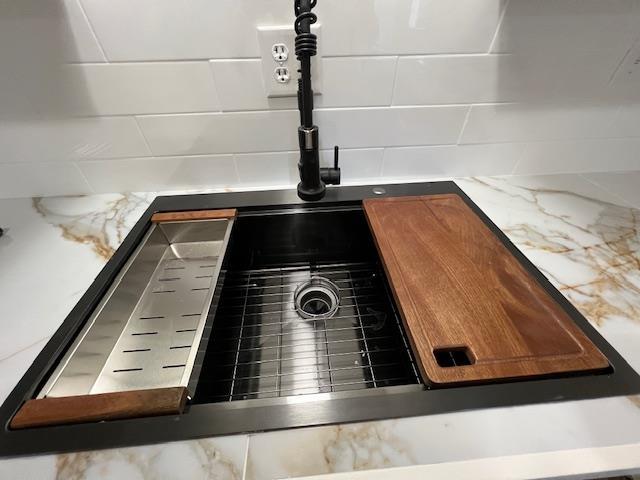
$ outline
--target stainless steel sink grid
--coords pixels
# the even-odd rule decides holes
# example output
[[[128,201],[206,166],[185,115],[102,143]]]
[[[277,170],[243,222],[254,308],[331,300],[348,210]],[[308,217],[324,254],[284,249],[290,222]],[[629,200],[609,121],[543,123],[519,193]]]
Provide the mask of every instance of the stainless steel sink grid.
[[[187,386],[197,355],[197,348],[203,335],[220,267],[219,256],[224,253],[233,220],[222,220],[166,223],[152,226],[141,246],[116,280],[86,326],[40,393],[38,397],[79,395],[175,386]]]
[[[420,383],[408,346],[380,272],[374,264],[359,264],[308,266],[227,272],[220,302],[212,328],[211,338],[195,397],[195,402],[213,402],[281,397],[297,395],[337,392]],[[316,319],[301,318],[296,310],[294,296],[297,286],[308,282],[319,275],[329,280],[339,289],[340,302],[333,316]]]

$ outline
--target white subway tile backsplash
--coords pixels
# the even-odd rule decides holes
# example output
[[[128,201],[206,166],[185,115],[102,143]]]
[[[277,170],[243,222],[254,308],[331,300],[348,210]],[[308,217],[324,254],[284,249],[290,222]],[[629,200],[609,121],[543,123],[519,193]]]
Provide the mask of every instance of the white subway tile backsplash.
[[[438,177],[477,175],[639,169],[640,91],[631,73],[615,71],[629,68],[633,42],[640,42],[640,0],[321,0],[314,10],[322,26],[319,42],[323,65],[322,94],[314,96],[314,121],[320,127],[321,164],[331,165],[333,144],[340,145],[344,184],[397,178]],[[135,0],[22,0],[0,2],[0,177],[1,196],[120,191],[244,186],[293,185],[298,182],[297,98],[267,98],[263,84],[257,26],[293,25],[293,0]],[[294,51],[288,66],[297,69]]]
[[[233,59],[231,60],[211,60],[210,64],[221,104],[222,111],[260,110],[279,109],[297,109],[297,99],[293,97],[270,98],[266,96],[260,59]]]
[[[102,193],[125,191],[153,191],[207,188],[219,188],[235,185],[238,181],[234,166],[233,155],[218,155],[216,156],[168,157],[156,158],[137,158],[78,162],[78,166],[95,192]]]
[[[391,104],[391,100],[397,57],[350,57],[348,58],[327,58],[323,60],[323,93],[318,98],[317,107],[386,106]]]
[[[62,116],[68,113],[75,94],[69,87],[62,66],[64,62],[81,61],[105,61],[76,0],[21,0],[17,1],[0,1],[0,124],[15,121],[28,122],[43,116]]]
[[[188,7],[172,0],[113,0],[106,2],[99,0],[83,0],[83,4],[109,59],[120,61],[259,57],[259,52],[255,28],[259,25],[293,25],[292,0],[191,0]],[[503,0],[458,0],[454,9],[448,0],[419,1],[413,0],[344,1],[339,0],[323,0],[315,10],[323,26],[322,49],[326,56],[411,53],[472,52],[486,52],[495,33]]]
[[[138,117],[138,121],[154,155],[180,155],[222,153],[243,153],[265,151],[280,151],[298,149],[297,129],[299,122],[299,112],[290,110],[284,111],[171,115],[144,116]]]
[[[538,142],[528,144],[514,173],[520,175],[555,173],[609,171],[640,170],[640,138],[633,139],[612,139],[590,140],[558,142]]]
[[[536,102],[565,101],[569,99],[590,99],[606,89],[610,78],[619,62],[619,54],[615,52],[579,52],[542,54],[533,52],[517,53],[518,54],[412,56],[399,58],[393,101],[395,105],[474,103],[488,103],[522,101]]]
[[[237,154],[235,158],[240,184],[247,186],[290,186],[299,183],[299,175],[297,167],[299,156],[299,152],[276,152],[273,153]]]
[[[593,173],[584,175],[584,178],[619,198],[620,198],[628,205],[636,208],[640,208],[640,172],[636,171],[634,172],[619,172]]]
[[[0,198],[39,196],[70,195],[88,194],[92,192],[88,184],[76,166],[68,162],[63,163],[38,163],[0,164]]]
[[[64,38],[65,43],[64,46],[66,53],[68,51],[67,60],[73,62],[102,62],[107,61],[82,9],[78,0],[64,0],[64,4],[65,17],[59,26],[61,31],[65,31],[64,26],[68,25],[68,32]]]
[[[636,0],[510,0],[494,46],[494,52],[531,51],[550,53],[562,50],[588,51],[618,49],[622,55],[639,33],[640,17],[640,3]]]
[[[383,177],[398,178],[442,177],[455,176],[494,175],[504,175],[511,174],[522,154],[523,144],[493,144],[491,145],[465,145],[387,148],[384,152],[384,163],[382,173]]]
[[[240,183],[249,186],[292,186],[297,184],[300,180],[297,166],[299,158],[299,151],[289,152],[261,153],[253,154],[240,154],[235,156]],[[340,163],[342,184],[360,183],[379,178],[381,173],[383,149],[340,149]],[[321,150],[320,155],[321,166],[333,166],[334,150]]]
[[[58,62],[72,62],[76,61],[93,62],[105,61],[97,42],[76,0],[55,0],[50,1],[34,0],[22,0],[18,1],[0,1],[0,57],[4,74],[7,68],[15,68],[21,65],[26,66],[32,62],[43,62],[54,65]]]
[[[24,122],[17,121],[0,123],[0,145],[2,145],[2,154],[0,162],[39,162],[94,158],[111,158],[150,155],[149,151],[133,117],[95,117],[93,118],[58,119]]]
[[[490,105],[473,105],[463,132],[460,143],[527,142],[525,141],[599,138],[611,136],[613,123],[617,113],[617,107],[609,105],[574,104],[568,105],[548,103],[544,104],[512,104]]]
[[[170,0],[111,0],[107,2],[100,0],[81,0],[109,60],[115,61],[164,60],[259,57],[256,30],[257,25],[293,25],[293,4],[291,0],[191,0],[187,3]]]
[[[395,72],[396,57],[352,57],[348,58],[323,58],[323,93],[314,97],[315,107],[334,107],[390,105]],[[241,59],[239,60],[214,60],[210,62],[222,107],[224,111],[282,109],[297,109],[297,97],[268,98],[265,92],[262,75],[261,60],[255,59]]]
[[[636,104],[629,103],[621,107],[615,120],[612,127],[612,136],[623,137],[640,137],[640,103],[634,103]]]
[[[217,111],[220,107],[208,62],[145,62],[143,63],[97,64],[76,64],[67,67],[68,76],[73,82],[75,91],[82,96],[77,103],[80,115],[110,115]]]
[[[504,0],[456,0],[455,4],[448,0],[394,0],[360,1],[326,0],[318,3],[317,12],[323,26],[323,50],[326,55],[361,55],[378,54],[382,55],[444,53],[472,53],[487,52],[498,24]]]
[[[468,109],[466,106],[427,106],[419,107],[369,108],[351,109],[331,109],[319,110],[316,114],[316,122],[321,125],[320,144],[325,148],[331,148],[334,144],[347,148],[357,148],[414,145],[445,144],[454,144],[458,136]]]
[[[394,88],[393,105],[440,104],[498,102],[513,101],[519,97],[517,90],[521,84],[513,84],[514,75],[509,75],[505,80],[505,72],[513,71],[513,57],[506,55],[465,55],[461,56],[442,56],[402,57],[398,60],[397,77]],[[523,87],[521,91],[527,91]]]
[[[611,78],[622,58],[622,52],[615,50],[598,50],[600,51],[556,52],[545,56],[545,62],[553,68],[545,69],[554,80],[554,88],[548,92],[547,101],[552,100],[561,102],[569,100],[576,100],[591,101],[597,98],[611,103],[612,92],[609,92],[609,83]]]
[[[246,153],[264,151],[289,151],[298,149],[297,129],[299,122],[298,111],[285,110],[281,111],[204,114],[143,116],[137,118],[154,155],[179,155],[221,153]],[[398,145],[455,144],[468,107],[443,107],[331,109],[316,110],[316,122],[321,125],[320,144],[322,148],[331,148],[335,143],[345,148],[378,147]]]

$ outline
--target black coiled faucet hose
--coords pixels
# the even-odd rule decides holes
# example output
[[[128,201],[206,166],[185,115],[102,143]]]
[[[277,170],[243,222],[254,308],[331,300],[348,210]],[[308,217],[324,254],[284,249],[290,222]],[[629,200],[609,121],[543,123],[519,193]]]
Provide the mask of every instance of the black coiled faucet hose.
[[[310,58],[317,54],[317,36],[310,32],[311,25],[317,21],[317,16],[310,11],[317,5],[317,0],[295,0],[294,5],[294,10],[296,17],[294,24],[294,28],[296,33],[295,44],[295,51],[297,58],[300,62],[298,86],[298,95],[301,123],[303,127],[310,128],[313,126],[313,94],[311,84],[311,63]]]
[[[294,24],[294,28],[296,33],[295,44],[295,50],[298,61],[317,55],[317,35],[310,33],[310,29],[311,25],[317,22],[317,16],[310,11],[317,5],[317,0],[295,0],[294,9],[296,16]]]
[[[305,57],[315,56],[317,53],[317,35],[310,33],[306,33],[300,29],[301,23],[307,21],[311,24],[315,23],[317,19],[316,15],[310,12],[307,12],[299,15],[296,19],[295,27],[297,35],[295,39],[295,50],[298,61]]]
[[[298,61],[305,57],[309,57],[317,54],[317,35],[310,33],[310,26],[317,22],[317,16],[310,11],[316,6],[318,0],[311,0],[308,7],[309,11],[303,11],[303,7],[300,0],[296,0],[294,7],[296,16],[294,28],[297,35],[295,39],[295,50]]]

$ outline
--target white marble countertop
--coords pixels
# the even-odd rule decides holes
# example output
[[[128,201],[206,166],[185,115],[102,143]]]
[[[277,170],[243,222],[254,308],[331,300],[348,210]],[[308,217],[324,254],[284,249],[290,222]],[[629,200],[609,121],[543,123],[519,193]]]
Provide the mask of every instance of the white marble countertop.
[[[0,478],[206,478],[259,480],[383,468],[459,462],[581,449],[596,452],[610,447],[640,445],[640,397],[615,397],[602,399],[479,410],[393,420],[207,439],[129,448],[23,458],[0,461]],[[460,179],[456,181],[489,216],[593,324],[636,370],[640,370],[640,188],[640,173]],[[0,402],[4,400],[156,194],[144,194],[0,200],[0,226],[7,230],[0,240],[0,302],[2,306],[0,348]],[[640,470],[639,457],[632,469]]]

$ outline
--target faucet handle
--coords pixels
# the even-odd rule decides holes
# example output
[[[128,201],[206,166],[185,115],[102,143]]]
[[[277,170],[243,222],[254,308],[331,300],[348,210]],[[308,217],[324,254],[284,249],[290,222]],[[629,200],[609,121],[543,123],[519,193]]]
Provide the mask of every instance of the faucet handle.
[[[321,177],[322,181],[327,184],[339,185],[341,180],[341,172],[339,166],[339,147],[334,145],[334,168],[320,168]]]

